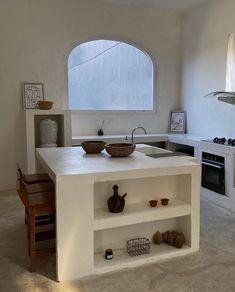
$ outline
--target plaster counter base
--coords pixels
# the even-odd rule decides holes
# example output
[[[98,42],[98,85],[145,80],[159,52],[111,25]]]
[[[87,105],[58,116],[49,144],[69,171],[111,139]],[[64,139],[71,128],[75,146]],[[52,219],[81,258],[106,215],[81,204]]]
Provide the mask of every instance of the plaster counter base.
[[[61,281],[77,279],[84,276],[116,270],[125,267],[131,267],[142,264],[172,257],[188,254],[199,250],[199,212],[200,190],[200,167],[195,159],[187,157],[173,157],[154,159],[136,151],[129,158],[112,158],[103,152],[99,155],[86,155],[80,146],[64,148],[37,149],[37,158],[56,184],[56,223],[57,279]],[[151,246],[151,254],[131,258],[126,252],[126,240],[137,237],[146,237],[150,239],[157,230],[162,232],[172,229],[183,232],[187,242],[181,250],[164,244]],[[112,195],[112,188],[113,184],[118,184],[120,194],[127,192],[126,205],[123,213],[116,214],[108,213],[106,200]],[[150,208],[147,202],[151,199],[159,199],[163,197],[171,198],[168,206],[161,206],[159,201],[157,208]],[[104,250],[111,247],[114,252],[114,259],[109,261],[104,259]],[[143,147],[140,151],[145,152]]]

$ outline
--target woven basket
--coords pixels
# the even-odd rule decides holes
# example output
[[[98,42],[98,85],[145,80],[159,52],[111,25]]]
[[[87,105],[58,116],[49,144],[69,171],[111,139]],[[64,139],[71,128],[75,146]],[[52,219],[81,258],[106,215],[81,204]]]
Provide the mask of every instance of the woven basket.
[[[105,145],[105,149],[108,154],[113,157],[127,157],[135,151],[136,145],[131,143],[112,143],[114,144],[109,144]]]
[[[38,105],[41,110],[50,110],[52,108],[53,104],[53,102],[51,101],[38,101]]]
[[[106,143],[103,141],[83,141],[81,144],[82,147],[84,151],[88,154],[99,154],[102,150],[103,152]]]

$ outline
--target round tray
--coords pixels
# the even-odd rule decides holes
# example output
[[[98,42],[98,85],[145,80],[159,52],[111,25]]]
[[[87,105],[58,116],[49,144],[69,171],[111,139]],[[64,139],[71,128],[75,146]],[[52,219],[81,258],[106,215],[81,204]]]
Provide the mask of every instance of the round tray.
[[[105,149],[108,154],[113,157],[127,157],[135,151],[136,145],[131,143],[111,143],[113,144],[109,144],[105,145]]]
[[[88,154],[98,154],[105,149],[104,148],[104,147],[106,143],[103,141],[83,141],[81,144],[82,147],[84,151]]]

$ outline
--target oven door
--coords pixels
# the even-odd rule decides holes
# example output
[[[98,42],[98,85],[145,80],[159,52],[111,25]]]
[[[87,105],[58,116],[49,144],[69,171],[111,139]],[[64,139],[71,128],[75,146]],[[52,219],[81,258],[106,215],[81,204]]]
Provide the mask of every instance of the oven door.
[[[223,195],[225,195],[225,169],[223,164],[211,162],[212,161],[206,161],[202,160],[202,186],[208,189]]]

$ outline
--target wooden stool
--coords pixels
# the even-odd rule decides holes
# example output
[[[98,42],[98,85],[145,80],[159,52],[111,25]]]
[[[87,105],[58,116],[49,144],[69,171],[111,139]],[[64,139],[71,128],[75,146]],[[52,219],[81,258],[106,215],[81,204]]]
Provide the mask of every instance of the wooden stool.
[[[36,250],[36,241],[40,241],[55,238],[55,230],[36,233],[36,220],[37,216],[45,215],[46,214],[55,215],[55,192],[40,192],[32,194],[28,194],[26,190],[27,185],[23,180],[19,178],[17,182],[17,191],[19,195],[22,202],[27,210],[28,242],[28,248],[30,259],[30,271],[33,272],[35,271],[35,257],[45,255],[49,253],[54,252],[54,248]]]

